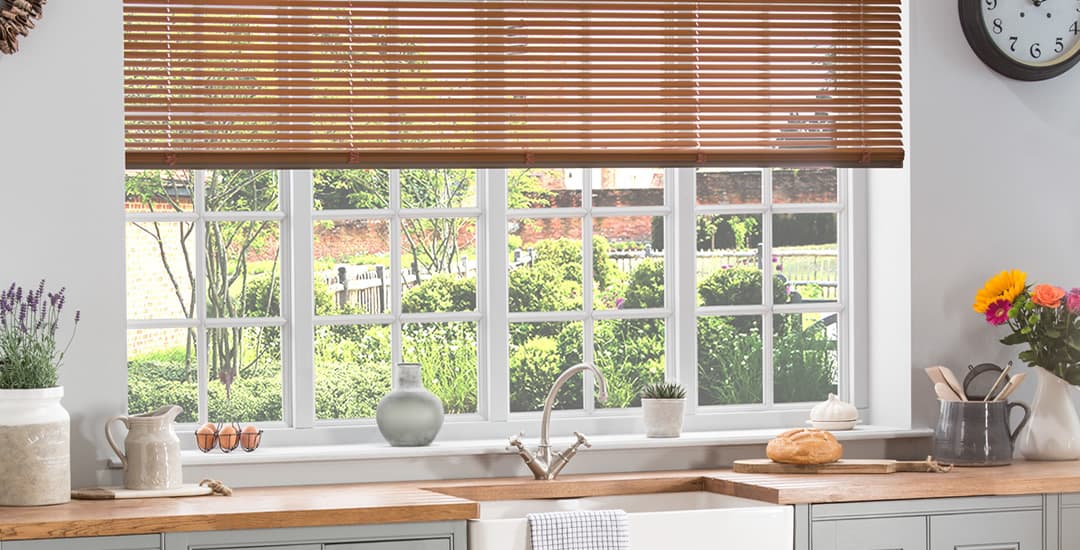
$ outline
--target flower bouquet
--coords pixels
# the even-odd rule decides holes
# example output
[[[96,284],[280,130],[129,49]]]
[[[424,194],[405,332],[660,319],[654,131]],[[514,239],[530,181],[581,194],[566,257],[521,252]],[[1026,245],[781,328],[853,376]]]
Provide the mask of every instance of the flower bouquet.
[[[984,316],[987,322],[995,326],[1008,325],[1010,333],[1000,340],[1005,345],[1028,345],[1018,356],[1033,368],[1038,382],[1029,422],[1019,440],[1018,449],[1028,460],[1080,460],[1080,419],[1068,388],[1080,382],[1080,287],[1069,290],[1046,284],[1027,285],[1025,272],[1013,270],[1002,272],[990,278],[976,294],[973,309]]]

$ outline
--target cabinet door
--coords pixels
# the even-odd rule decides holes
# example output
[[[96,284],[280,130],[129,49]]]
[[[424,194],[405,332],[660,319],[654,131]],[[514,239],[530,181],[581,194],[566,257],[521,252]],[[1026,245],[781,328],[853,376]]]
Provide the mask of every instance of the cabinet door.
[[[899,517],[893,518],[841,520],[817,521],[811,524],[811,550],[927,550],[927,521],[925,517]]]
[[[931,550],[1039,550],[1043,549],[1042,515],[1041,511],[1018,511],[1014,512],[994,512],[936,516],[931,518],[930,530]]]
[[[3,550],[161,550],[161,535],[132,535],[128,536],[89,537],[3,542]]]
[[[1059,542],[1060,544],[1060,550],[1080,550],[1080,495],[1062,495],[1062,501],[1058,525],[1060,530]]]
[[[430,539],[426,540],[418,540],[388,541],[340,544],[329,544],[325,546],[325,550],[451,550],[450,540],[445,539]]]

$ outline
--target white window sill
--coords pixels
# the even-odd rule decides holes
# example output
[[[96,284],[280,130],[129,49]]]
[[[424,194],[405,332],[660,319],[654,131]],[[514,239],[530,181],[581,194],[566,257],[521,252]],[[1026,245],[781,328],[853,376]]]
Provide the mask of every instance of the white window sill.
[[[189,466],[299,463],[439,457],[514,454],[506,449],[507,443],[505,439],[492,440],[438,441],[427,447],[392,447],[385,443],[260,448],[249,454],[239,449],[228,454],[215,450],[207,454],[194,449],[182,451],[183,465]],[[767,443],[783,429],[755,429],[722,431],[688,432],[677,438],[647,438],[640,434],[590,436],[593,446],[588,452],[713,446],[758,445]],[[857,427],[853,430],[833,432],[839,441],[883,440],[927,437],[933,434],[932,429],[903,429],[869,425]],[[529,438],[526,443],[531,447],[536,445],[537,438]],[[552,443],[559,444],[568,438],[554,438]],[[110,460],[110,467],[119,467],[118,462]]]

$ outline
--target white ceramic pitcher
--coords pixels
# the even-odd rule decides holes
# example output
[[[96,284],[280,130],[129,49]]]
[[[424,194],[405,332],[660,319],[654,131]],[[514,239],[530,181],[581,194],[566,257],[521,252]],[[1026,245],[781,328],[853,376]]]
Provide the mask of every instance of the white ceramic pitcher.
[[[155,490],[176,488],[182,486],[182,475],[179,439],[173,429],[174,421],[183,409],[176,405],[166,405],[152,412],[137,415],[113,417],[106,422],[105,433],[107,441],[122,462],[124,470],[124,488],[136,490]],[[128,429],[123,452],[117,445],[109,428],[116,421],[123,423]]]

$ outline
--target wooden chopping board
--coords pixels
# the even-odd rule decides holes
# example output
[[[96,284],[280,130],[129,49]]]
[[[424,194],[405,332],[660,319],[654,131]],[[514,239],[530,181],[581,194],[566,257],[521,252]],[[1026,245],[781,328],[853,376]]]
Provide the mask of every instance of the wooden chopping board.
[[[71,495],[72,499],[87,500],[103,500],[149,498],[203,496],[214,493],[210,487],[193,484],[186,484],[176,488],[157,490],[132,490],[121,487],[95,487],[72,490]]]
[[[887,474],[899,472],[933,472],[940,471],[926,461],[901,461],[886,459],[862,459],[840,460],[829,464],[811,465],[789,464],[778,463],[767,458],[763,459],[734,460],[734,471],[738,473],[777,474]]]

